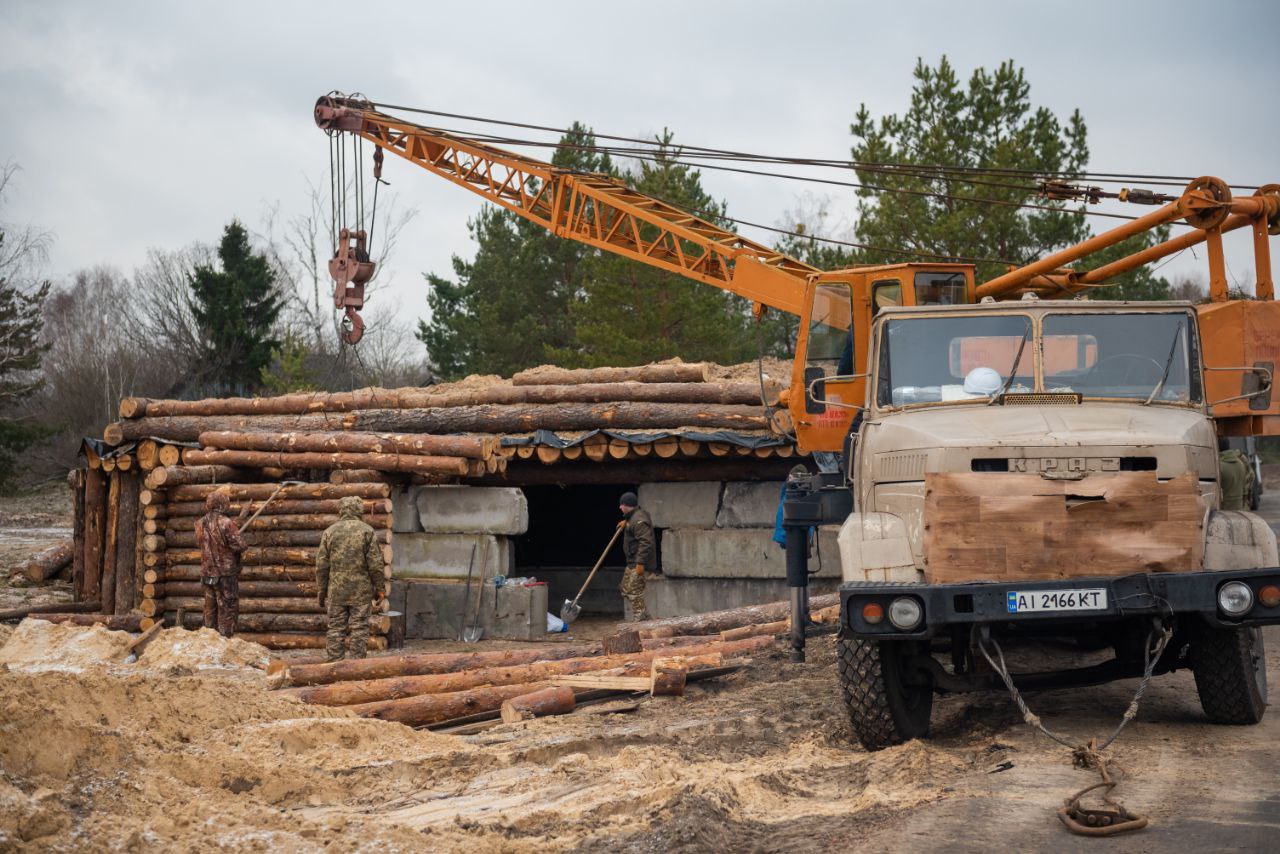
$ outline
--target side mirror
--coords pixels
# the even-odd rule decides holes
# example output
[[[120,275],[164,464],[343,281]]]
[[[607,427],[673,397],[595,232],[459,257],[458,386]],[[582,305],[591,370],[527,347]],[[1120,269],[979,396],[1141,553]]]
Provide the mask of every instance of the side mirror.
[[[805,367],[804,375],[805,393],[805,413],[810,414],[821,414],[826,412],[825,395],[825,371],[819,366]]]

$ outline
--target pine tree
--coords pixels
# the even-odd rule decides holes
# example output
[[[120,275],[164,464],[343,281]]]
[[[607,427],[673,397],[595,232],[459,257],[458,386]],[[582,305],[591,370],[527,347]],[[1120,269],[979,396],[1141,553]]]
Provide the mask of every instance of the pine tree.
[[[711,360],[729,364],[751,358],[757,353],[748,302],[725,291],[609,253],[597,253],[585,261],[583,298],[570,305],[576,336],[575,345],[555,352],[557,363],[588,366],[639,364],[677,356],[689,360]],[[723,221],[726,205],[713,199],[701,186],[699,170],[679,162],[680,152],[669,130],[655,138],[654,161],[640,161],[638,168],[622,178],[636,190],[713,221]]]
[[[549,361],[553,353],[570,346],[575,338],[570,310],[582,287],[582,262],[593,250],[577,242],[559,239],[541,227],[503,209],[487,205],[467,225],[478,247],[473,261],[453,256],[453,279],[428,273],[430,321],[420,321],[417,336],[426,346],[432,367],[441,377],[452,380],[471,373],[510,373]],[[611,173],[614,169],[608,155],[594,152],[595,139],[590,129],[576,122],[562,138],[551,160],[556,167],[581,171]]]
[[[258,387],[264,370],[271,362],[273,353],[281,344],[273,334],[285,299],[277,287],[275,274],[265,254],[253,252],[247,232],[237,220],[226,227],[218,249],[220,271],[208,265],[197,266],[190,279],[190,305],[203,339],[205,353],[200,372],[218,393],[245,394]]]
[[[46,281],[33,288],[25,289],[11,283],[7,277],[0,277],[0,412],[5,413],[0,418],[0,487],[8,487],[15,473],[17,456],[28,446],[46,434],[46,430],[25,418],[12,416],[18,406],[40,387],[39,371],[42,357],[49,346],[41,341],[43,329],[43,306],[52,286]],[[4,233],[0,230],[0,257],[4,257]]]
[[[907,112],[874,120],[864,103],[850,128],[856,140],[851,153],[856,162],[905,166],[945,166],[987,170],[1027,170],[1040,174],[1084,172],[1089,156],[1086,125],[1078,110],[1062,121],[1045,107],[1032,108],[1024,71],[1007,60],[993,72],[976,68],[965,87],[945,55],[935,69],[917,61],[911,101]],[[1082,209],[1040,199],[1035,181],[1012,173],[960,174],[924,177],[905,171],[888,172],[870,166],[857,169],[859,183],[902,193],[860,188],[856,240],[872,245],[947,256],[997,259],[1023,264],[1085,239],[1091,233]],[[1163,298],[1169,285],[1142,267],[1096,293],[1099,298],[1134,299]],[[1091,257],[1086,264],[1094,267],[1167,238],[1168,228],[1137,236]],[[865,250],[856,257],[860,263],[900,262],[903,255]],[[979,263],[979,283],[1006,271],[1004,263]],[[1056,210],[1029,210],[1017,206],[1032,203]]]

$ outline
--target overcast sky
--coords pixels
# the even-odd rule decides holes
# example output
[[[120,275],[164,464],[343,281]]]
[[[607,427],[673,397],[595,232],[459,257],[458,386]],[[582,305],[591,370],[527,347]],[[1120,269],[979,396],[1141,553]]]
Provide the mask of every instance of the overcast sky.
[[[315,98],[331,90],[361,91],[375,100],[559,126],[579,119],[604,132],[647,137],[667,125],[686,143],[838,158],[849,157],[849,121],[862,101],[878,116],[906,108],[917,56],[934,65],[945,52],[962,74],[1012,58],[1026,70],[1033,102],[1065,116],[1078,107],[1088,122],[1092,170],[1180,175],[1214,174],[1236,183],[1280,182],[1280,61],[1276,57],[1280,2],[906,2],[587,2],[351,3],[287,2],[67,2],[7,0],[0,26],[0,85],[9,100],[0,128],[0,162],[11,160],[23,167],[2,218],[47,227],[56,235],[48,271],[56,279],[83,267],[106,263],[130,273],[151,246],[173,250],[197,240],[213,242],[232,217],[260,230],[270,209],[287,218],[305,207],[308,183],[327,181],[327,145],[311,119]],[[426,312],[423,271],[448,272],[451,253],[472,254],[465,223],[482,204],[476,196],[391,158],[385,171],[401,208],[419,210],[383,276],[390,286],[379,296],[409,318]],[[804,190],[793,182],[709,172],[703,182],[739,218],[777,225]],[[1252,282],[1252,255],[1243,229],[1228,238],[1229,262],[1236,279]],[[1163,272],[1203,274],[1203,264],[1186,253]],[[836,198],[836,212],[853,210],[849,198]]]

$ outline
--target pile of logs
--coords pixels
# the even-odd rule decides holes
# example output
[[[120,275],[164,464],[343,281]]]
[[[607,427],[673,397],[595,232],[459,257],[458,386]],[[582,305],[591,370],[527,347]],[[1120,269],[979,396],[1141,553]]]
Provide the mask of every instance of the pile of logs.
[[[391,553],[390,538],[391,514],[390,487],[385,483],[279,485],[270,483],[195,483],[190,480],[212,480],[214,472],[196,467],[170,468],[154,468],[139,496],[144,535],[141,543],[143,570],[138,605],[144,630],[157,620],[192,628],[201,624],[203,594],[200,579],[200,556],[194,524],[205,512],[205,501],[215,489],[228,491],[233,518],[258,514],[242,531],[248,549],[241,555],[240,606],[237,636],[276,649],[323,648],[326,618],[317,598],[315,555],[323,530],[338,520],[339,500],[354,496],[363,500],[363,520],[374,528],[383,544],[385,581],[389,589]],[[392,619],[381,612],[372,616],[371,649],[385,649]]]
[[[535,714],[560,714],[573,711],[576,697],[589,692],[614,693],[644,691],[653,695],[683,695],[685,682],[729,672],[747,662],[731,660],[767,649],[775,640],[771,637],[755,637],[729,642],[703,636],[649,641],[640,651],[606,656],[599,645],[465,654],[414,654],[326,664],[297,664],[284,667],[275,674],[284,692],[308,703],[345,707],[354,714],[421,727],[440,727],[479,715],[517,719]]]
[[[679,431],[730,430],[759,441],[769,435],[770,425],[761,408],[761,387],[756,382],[713,382],[706,364],[661,364],[638,367],[573,370],[536,369],[490,385],[441,391],[430,388],[367,389],[338,393],[298,393],[269,398],[224,398],[190,401],[125,398],[120,405],[121,421],[107,426],[103,439],[113,445],[137,441],[140,468],[219,466],[278,472],[370,470],[432,482],[502,478],[509,461],[527,459],[541,462],[633,460],[658,464],[674,457],[744,457],[754,459],[791,456],[794,447],[781,441],[759,447],[679,438]],[[663,431],[666,435],[654,441],[625,441],[599,436],[566,448],[528,444],[503,447],[499,438],[542,430],[576,432],[601,430]]]
[[[463,653],[409,654],[328,663],[277,661],[269,669],[279,691],[308,703],[345,707],[354,714],[417,726],[437,728],[498,718],[508,722],[533,716],[570,713],[581,699],[641,691],[654,695],[682,695],[686,682],[730,673],[743,664],[742,657],[768,650],[788,626],[781,617],[790,604],[780,602],[637,624],[598,643]],[[834,622],[838,617],[838,594],[812,598],[811,615],[815,622]]]

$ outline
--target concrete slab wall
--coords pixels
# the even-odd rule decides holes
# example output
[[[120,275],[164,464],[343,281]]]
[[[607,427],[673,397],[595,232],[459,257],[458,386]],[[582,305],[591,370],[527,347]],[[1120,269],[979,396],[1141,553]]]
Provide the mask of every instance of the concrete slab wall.
[[[480,487],[447,485],[419,487],[415,497],[416,505],[422,530],[429,533],[472,533],[510,535],[524,534],[528,529],[529,519],[527,499],[521,489],[506,487]]]
[[[417,639],[457,639],[464,627],[464,599],[466,625],[479,624],[486,638],[534,640],[544,637],[548,607],[547,586],[505,587],[495,589],[492,584],[472,584],[469,600],[465,581],[393,581],[390,599],[393,604],[404,602],[403,610],[406,615],[406,637]]]
[[[416,502],[417,495],[422,487],[415,486],[393,488],[391,498],[393,503],[392,522],[392,533],[414,533],[423,531]]]
[[[772,528],[718,528],[706,529],[678,528],[665,531],[662,540],[662,570],[665,575],[672,578],[785,579],[785,555],[783,549],[772,541]],[[840,570],[837,528],[822,528],[815,551],[810,556],[810,571],[818,570],[817,577],[840,578]]]
[[[714,527],[720,501],[721,482],[711,482],[667,483],[648,483],[640,485],[638,495],[641,507],[649,513],[655,527],[662,528],[693,527],[698,528]]]
[[[392,575],[394,579],[443,578],[466,579],[473,546],[475,547],[475,578],[482,579],[498,575],[509,575],[514,566],[514,547],[509,537],[480,534],[393,533],[393,546]]]
[[[726,482],[724,486],[715,526],[723,528],[774,527],[781,494],[781,484],[772,482]]]

